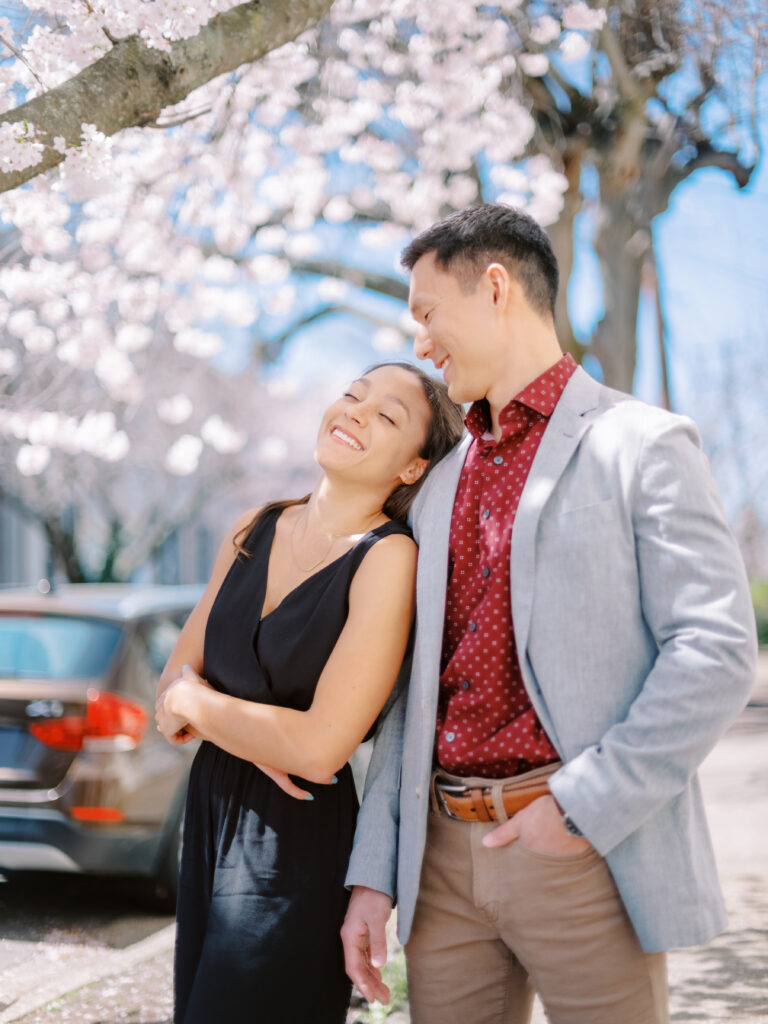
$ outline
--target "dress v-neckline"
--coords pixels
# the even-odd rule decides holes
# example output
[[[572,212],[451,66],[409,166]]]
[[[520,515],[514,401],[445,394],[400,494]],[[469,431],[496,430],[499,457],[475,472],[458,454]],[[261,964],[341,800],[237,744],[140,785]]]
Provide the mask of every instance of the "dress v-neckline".
[[[272,616],[294,595],[310,582],[332,568],[354,551],[365,538],[387,525],[393,520],[388,520],[364,534],[350,547],[344,552],[326,565],[312,573],[294,587],[285,593],[279,602],[265,614],[263,610],[269,581],[269,571],[276,535],[277,523],[286,509],[282,507],[272,521],[272,533],[270,541],[263,587],[261,592],[260,611],[255,633],[257,633],[263,622]]]

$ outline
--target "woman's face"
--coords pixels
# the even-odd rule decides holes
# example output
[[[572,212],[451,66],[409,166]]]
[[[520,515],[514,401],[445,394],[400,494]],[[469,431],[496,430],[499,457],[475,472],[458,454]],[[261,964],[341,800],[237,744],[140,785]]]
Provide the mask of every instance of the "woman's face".
[[[425,440],[431,417],[431,411],[420,380],[411,372],[395,366],[381,366],[373,369],[350,384],[343,395],[325,411],[318,436],[315,457],[322,468],[376,486],[390,485],[390,492],[401,483],[414,483],[422,473],[427,463],[417,455]]]

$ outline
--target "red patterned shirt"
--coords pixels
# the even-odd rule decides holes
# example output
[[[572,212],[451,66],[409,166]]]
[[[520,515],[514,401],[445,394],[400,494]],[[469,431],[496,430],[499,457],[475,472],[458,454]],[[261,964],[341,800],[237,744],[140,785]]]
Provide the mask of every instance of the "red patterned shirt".
[[[474,436],[458,485],[451,522],[449,571],[436,734],[436,760],[445,770],[456,774],[498,778],[511,776],[558,759],[558,755],[540,723],[523,684],[514,641],[509,588],[511,535],[520,497],[535,454],[550,417],[576,364],[567,354],[514,398],[500,413],[501,438],[496,442],[491,433],[487,401],[476,402],[467,414],[467,427]]]

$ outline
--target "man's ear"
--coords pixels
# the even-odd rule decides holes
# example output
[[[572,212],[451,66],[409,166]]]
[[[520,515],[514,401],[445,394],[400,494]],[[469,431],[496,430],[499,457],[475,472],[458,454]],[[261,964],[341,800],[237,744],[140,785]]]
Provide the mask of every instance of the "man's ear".
[[[485,271],[490,289],[493,305],[501,309],[505,307],[513,296],[514,292],[513,286],[516,282],[511,277],[506,267],[499,263],[491,263]]]
[[[416,457],[400,475],[400,480],[407,485],[411,485],[417,482],[423,475],[428,465],[428,460]]]

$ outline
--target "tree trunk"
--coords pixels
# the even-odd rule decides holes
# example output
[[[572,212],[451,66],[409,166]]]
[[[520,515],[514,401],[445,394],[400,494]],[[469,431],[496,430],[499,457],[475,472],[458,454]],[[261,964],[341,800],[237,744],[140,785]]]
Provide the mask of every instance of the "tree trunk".
[[[122,525],[116,518],[110,521],[109,536],[102,566],[99,575],[99,583],[106,583],[123,582],[120,578],[115,575],[115,564],[124,547],[122,536]]]
[[[636,363],[636,335],[642,272],[650,241],[649,229],[639,225],[632,213],[632,195],[630,189],[609,190],[605,185],[601,174],[601,203],[600,218],[595,239],[595,249],[599,261],[603,286],[604,313],[594,332],[591,348],[601,365],[605,383],[627,393],[632,393]]]
[[[560,282],[555,311],[555,322],[557,334],[563,350],[570,353],[580,363],[584,353],[584,347],[576,340],[569,315],[568,302],[568,287],[573,268],[575,243],[574,236],[575,218],[582,208],[581,181],[582,157],[584,145],[580,143],[577,147],[569,146],[563,154],[561,172],[568,180],[568,187],[564,197],[563,208],[557,222],[548,228],[548,232],[560,271]]]
[[[84,583],[89,581],[77,548],[76,540],[73,530],[65,528],[60,519],[51,517],[43,519],[41,524],[49,543],[51,557],[55,566],[61,569],[70,583]]]

